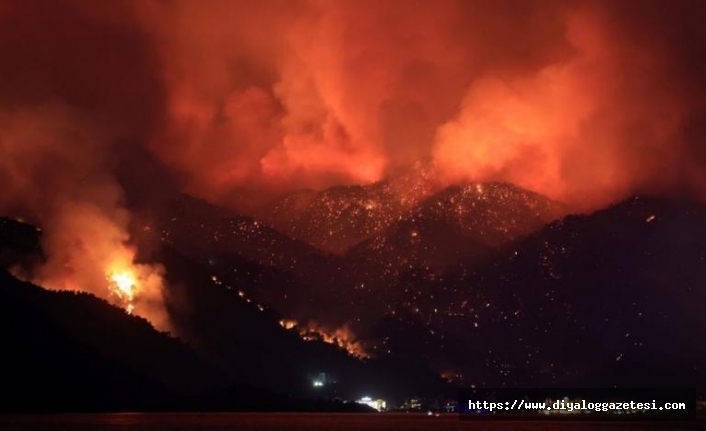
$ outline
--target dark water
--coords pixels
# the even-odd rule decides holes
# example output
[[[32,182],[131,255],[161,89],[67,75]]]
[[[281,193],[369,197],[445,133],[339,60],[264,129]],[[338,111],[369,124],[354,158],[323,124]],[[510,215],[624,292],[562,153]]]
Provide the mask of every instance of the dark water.
[[[706,430],[706,421],[672,422],[623,422],[619,423],[571,422],[460,422],[457,415],[443,415],[439,417],[430,417],[420,414],[267,414],[213,413],[203,414],[193,413],[165,414],[121,413],[117,414],[43,415],[0,415],[0,431],[24,430],[29,431],[139,430],[144,431],[222,431],[226,430],[313,431],[333,430],[338,431],[383,430],[395,431],[418,430],[432,431],[457,430],[537,431],[542,430],[613,430],[623,429],[639,431],[644,430]]]

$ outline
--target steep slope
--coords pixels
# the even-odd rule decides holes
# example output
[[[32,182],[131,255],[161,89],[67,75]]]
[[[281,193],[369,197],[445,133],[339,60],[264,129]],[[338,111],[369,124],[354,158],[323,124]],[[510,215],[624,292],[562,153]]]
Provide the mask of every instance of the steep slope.
[[[16,279],[0,269],[0,336],[4,342],[0,370],[3,411],[40,411],[135,410],[171,408],[181,403],[184,399],[228,384],[223,375],[201,359],[194,351],[184,344],[154,330],[147,321],[130,315],[91,295],[48,291]]]
[[[388,357],[363,361],[336,345],[309,333],[305,341],[297,331],[285,329],[279,322],[282,316],[213,276],[209,265],[203,266],[164,243],[159,257],[166,270],[167,291],[166,301],[174,329],[190,346],[155,331],[147,322],[90,295],[49,291],[21,282],[4,272],[0,285],[1,305],[10,308],[3,316],[3,329],[11,339],[7,346],[13,354],[5,356],[8,390],[21,392],[8,410],[15,411],[26,406],[34,406],[40,411],[54,408],[48,403],[75,380],[79,395],[75,398],[67,397],[55,405],[58,411],[108,409],[112,410],[177,408],[200,409],[322,409],[347,410],[350,406],[300,402],[296,399],[323,396],[356,399],[366,393],[373,393],[393,399],[446,389],[445,384],[422,364],[400,358]],[[23,247],[39,237],[35,235],[25,241],[3,241],[0,250],[39,250],[38,245]],[[312,387],[312,378],[323,372],[336,377],[336,384],[328,385],[325,390]],[[29,400],[42,384],[50,386],[36,404],[30,404]],[[27,225],[14,224],[21,233]],[[34,367],[40,367],[42,372],[32,373]],[[48,357],[49,366],[41,365]],[[268,268],[255,267],[266,273]],[[106,397],[95,397],[105,391]],[[274,392],[289,398],[278,398]]]
[[[40,230],[21,221],[0,217],[0,268],[6,268],[22,262],[30,260],[39,256],[41,252],[39,245]]]
[[[378,357],[362,361],[336,345],[315,337],[304,340],[296,330],[287,330],[280,323],[280,314],[250,298],[242,292],[210,276],[207,270],[166,246],[161,257],[167,270],[170,293],[169,307],[172,318],[180,333],[192,344],[231,372],[236,381],[281,391],[293,396],[335,396],[347,399],[356,399],[366,393],[376,393],[394,399],[399,399],[418,393],[433,393],[445,390],[444,383],[423,364],[403,357]],[[325,390],[312,387],[312,378],[321,373],[336,376],[337,384]]]
[[[571,216],[550,225],[528,238],[510,245],[481,264],[469,264],[441,280],[426,280],[410,272],[397,289],[414,289],[417,299],[401,306],[379,324],[379,336],[387,338],[391,349],[428,358],[468,384],[501,385],[542,385],[705,386],[703,365],[706,361],[706,347],[701,341],[706,335],[706,320],[700,308],[706,298],[706,207],[692,202],[644,198],[634,198],[587,216]]]
[[[154,229],[149,228],[153,235],[160,235],[154,240],[172,248],[204,268],[226,285],[234,287],[245,292],[249,297],[274,307],[289,317],[321,319],[335,326],[341,326],[351,322],[352,314],[341,312],[350,309],[350,302],[358,286],[373,286],[382,276],[379,269],[364,262],[359,266],[340,257],[326,254],[308,245],[287,236],[252,218],[240,215],[188,196],[181,196],[165,208],[163,215]],[[328,309],[340,311],[328,314]]]
[[[341,255],[351,247],[380,233],[421,200],[432,194],[436,187],[433,165],[428,162],[419,162],[410,166],[399,169],[386,180],[368,185],[339,186],[320,191],[306,190],[290,194],[263,211],[263,217],[276,228],[292,237],[325,251]]]
[[[345,252],[348,248],[383,230],[399,217],[406,208],[399,196],[394,192],[388,183],[378,183],[370,186],[339,186],[319,192],[311,191],[303,191],[287,196],[273,208],[271,218],[272,224],[294,238],[304,241],[322,250],[338,254]]]
[[[354,259],[364,259],[383,265],[386,271],[396,275],[417,268],[432,271],[440,271],[453,266],[461,261],[476,260],[487,255],[489,251],[519,237],[525,236],[539,229],[560,215],[561,206],[542,196],[508,184],[495,183],[479,184],[449,187],[418,204],[379,235],[353,248],[347,255]]]

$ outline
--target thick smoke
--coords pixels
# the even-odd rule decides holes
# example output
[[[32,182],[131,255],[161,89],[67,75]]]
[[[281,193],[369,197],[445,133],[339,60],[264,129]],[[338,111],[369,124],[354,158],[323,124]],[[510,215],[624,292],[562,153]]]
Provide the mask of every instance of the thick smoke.
[[[706,8],[702,2],[637,1],[317,1],[276,0],[92,1],[0,1],[0,169],[2,213],[29,214],[45,228],[48,263],[35,274],[43,284],[99,291],[110,260],[134,264],[129,208],[124,204],[125,192],[115,178],[116,165],[129,166],[132,149],[148,150],[181,180],[185,191],[231,207],[246,206],[237,197],[246,189],[264,196],[298,188],[374,182],[418,160],[432,161],[444,182],[505,180],[588,210],[634,193],[650,191],[704,193],[706,151],[702,143],[706,113],[703,81],[706,71]],[[159,278],[160,268],[134,268],[152,281]]]
[[[143,41],[130,26],[122,23],[128,16],[113,16],[106,11],[92,9],[92,3],[32,2],[0,3],[0,179],[2,186],[0,209],[4,214],[24,216],[42,227],[46,263],[29,271],[17,269],[18,274],[48,288],[88,291],[122,306],[129,307],[161,329],[169,329],[162,301],[162,267],[138,262],[128,229],[130,215],[124,204],[124,193],[113,174],[119,146],[136,139],[143,139],[154,121],[155,91],[150,84],[151,72]],[[120,274],[135,283],[134,297],[128,298],[112,285],[111,275]]]
[[[319,187],[343,183],[367,183],[382,179],[392,170],[421,159],[434,161],[447,182],[474,180],[508,181],[566,202],[583,211],[634,193],[692,186],[701,174],[700,129],[686,136],[701,119],[703,90],[698,73],[705,68],[692,58],[702,50],[704,7],[697,2],[671,2],[411,1],[209,2],[208,7],[198,2],[185,1],[141,7],[142,25],[152,33],[162,62],[166,96],[165,127],[150,145],[167,164],[189,175],[188,190],[219,202],[231,203],[233,189]]]

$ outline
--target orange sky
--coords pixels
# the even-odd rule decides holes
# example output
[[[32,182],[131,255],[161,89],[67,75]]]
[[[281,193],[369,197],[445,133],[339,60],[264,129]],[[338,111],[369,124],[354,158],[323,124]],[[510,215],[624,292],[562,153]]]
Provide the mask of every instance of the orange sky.
[[[237,208],[236,191],[249,188],[263,195],[306,187],[369,183],[384,179],[389,172],[419,160],[432,161],[443,184],[465,181],[508,181],[560,200],[581,211],[595,209],[637,192],[704,192],[705,156],[706,7],[702,1],[495,1],[331,0],[89,1],[85,0],[25,1],[0,0],[0,181],[4,186],[0,207],[3,213],[23,213],[50,227],[62,222],[69,230],[65,208],[89,208],[97,223],[108,223],[117,230],[112,241],[129,242],[126,193],[116,175],[118,165],[130,167],[137,150],[149,152],[166,167],[167,174],[188,193]]]
[[[88,128],[101,135],[85,152],[66,140],[51,146],[41,139],[21,151],[23,160],[13,159],[15,143],[4,139],[5,160],[0,175],[18,180],[10,173],[32,153],[40,160],[53,153],[76,153],[102,175],[113,173],[116,148],[132,145],[147,148],[179,178],[186,191],[225,204],[235,189],[283,190],[378,181],[394,169],[422,160],[433,160],[446,182],[507,180],[584,209],[599,206],[644,189],[698,186],[701,177],[702,69],[704,7],[695,2],[625,1],[324,1],[139,1],[63,1],[0,2],[0,58],[0,114],[17,128],[43,122],[53,112],[78,131]]]

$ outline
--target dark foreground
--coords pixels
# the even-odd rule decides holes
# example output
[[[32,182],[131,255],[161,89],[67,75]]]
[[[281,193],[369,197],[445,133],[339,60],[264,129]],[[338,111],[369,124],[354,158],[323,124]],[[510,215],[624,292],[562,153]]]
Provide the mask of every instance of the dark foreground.
[[[0,429],[5,431],[22,430],[32,431],[37,430],[57,431],[112,430],[176,431],[246,430],[288,431],[335,430],[339,431],[378,430],[402,431],[411,430],[604,430],[626,429],[638,431],[645,430],[699,430],[705,428],[706,422],[702,419],[684,422],[623,422],[619,423],[589,422],[460,422],[454,414],[431,417],[421,414],[316,414],[296,413],[268,414],[254,413],[250,414],[212,413],[201,414],[195,413],[164,414],[142,413],[120,413],[112,414],[21,415],[0,415]]]

